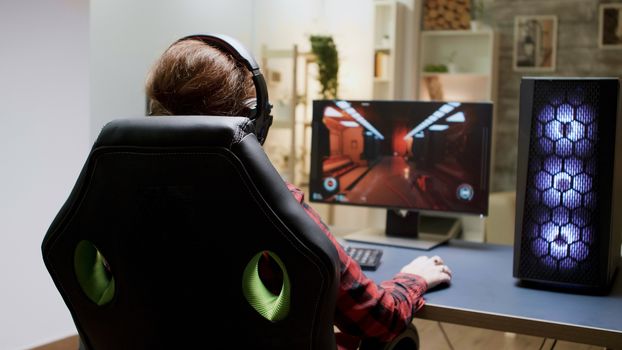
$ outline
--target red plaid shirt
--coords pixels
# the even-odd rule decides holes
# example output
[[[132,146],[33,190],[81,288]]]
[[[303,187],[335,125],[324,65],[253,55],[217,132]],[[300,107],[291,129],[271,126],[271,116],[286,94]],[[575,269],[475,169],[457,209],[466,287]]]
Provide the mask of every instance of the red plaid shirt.
[[[405,273],[398,273],[391,280],[383,282],[379,285],[365,276],[359,265],[351,259],[334,237],[315,211],[304,201],[304,195],[301,190],[288,183],[288,188],[305,210],[334,244],[339,255],[341,278],[334,322],[342,333],[337,335],[337,341],[339,349],[357,349],[362,338],[367,339],[371,338],[384,342],[388,342],[397,336],[411,323],[415,312],[424,305],[423,295],[427,289],[427,283],[421,276]]]

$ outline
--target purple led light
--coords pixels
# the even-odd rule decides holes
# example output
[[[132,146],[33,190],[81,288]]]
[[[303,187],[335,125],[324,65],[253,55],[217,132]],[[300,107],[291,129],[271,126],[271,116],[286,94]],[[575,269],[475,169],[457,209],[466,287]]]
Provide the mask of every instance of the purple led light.
[[[584,194],[591,190],[592,186],[592,178],[589,176],[585,174],[578,174],[580,175],[576,175],[573,179],[572,185],[573,189],[574,189],[583,194]]]
[[[583,138],[585,134],[585,126],[577,121],[573,121],[571,122],[563,124],[563,128],[562,132],[563,132],[565,137],[566,137],[572,141],[578,141],[578,140]]]
[[[574,258],[576,260],[581,261],[586,259],[589,253],[589,247],[584,243],[580,241],[574,243],[570,245],[570,257]]]
[[[550,91],[550,97],[549,101],[552,106],[557,106],[563,103],[566,95],[565,90],[558,87],[552,87]]]
[[[582,105],[577,108],[576,117],[576,119],[584,124],[587,124],[595,120],[595,115],[592,109],[589,105]]]
[[[557,120],[563,123],[567,123],[573,120],[573,108],[571,105],[567,104],[563,104],[558,107],[557,111],[556,116],[555,116]]]
[[[582,236],[581,240],[589,245],[591,245],[593,242],[594,244],[594,231],[591,226],[590,228],[589,226],[582,229]]]
[[[584,170],[586,174],[593,176],[595,176],[597,172],[596,163],[596,159],[589,159],[584,165]]]
[[[548,253],[548,242],[547,242],[541,238],[537,238],[539,239],[535,239],[532,243],[532,250],[535,255],[539,257],[546,256]]]
[[[571,218],[572,223],[579,227],[586,227],[590,222],[590,212],[585,208],[578,208],[574,210],[573,210],[571,215],[572,219]]]
[[[554,209],[552,215],[552,221],[557,225],[563,225],[568,223],[570,219],[570,213],[568,209],[560,206]]]
[[[555,114],[555,112],[553,107],[549,105],[548,105],[543,108],[538,116],[538,120],[542,122],[547,122],[553,119]]]
[[[565,270],[569,270],[573,269],[577,267],[577,262],[571,258],[569,257],[560,261],[559,264],[560,267]]]
[[[551,188],[543,192],[542,199],[543,203],[550,208],[552,208],[557,207],[560,203],[561,197],[561,193],[557,190],[553,188]]]
[[[554,153],[554,142],[544,137],[543,137],[539,139],[538,144],[539,149],[541,153],[548,155]]]
[[[544,171],[540,171],[535,177],[534,182],[535,180],[535,187],[540,190],[544,190],[551,187],[552,185],[552,176]]]
[[[577,87],[576,89],[572,90],[567,93],[568,100],[572,105],[577,106],[582,104],[584,100],[585,94],[585,90],[581,87]]]
[[[577,208],[582,205],[581,204],[581,195],[575,190],[571,189],[563,193],[562,198],[562,205],[567,208],[572,209]]]
[[[575,157],[569,157],[571,158],[566,158],[564,161],[564,171],[568,173],[570,175],[575,175],[583,171],[583,162],[577,158]]]
[[[560,227],[553,225],[545,224],[542,231],[545,240],[539,238],[533,241],[532,246],[532,250],[537,257],[545,257],[541,261],[551,268],[555,266],[554,260],[563,260],[566,262],[558,264],[561,269],[570,269],[576,267],[576,264],[571,263],[566,259],[584,260],[589,253],[589,247],[579,240],[580,230],[575,226],[571,224]]]
[[[545,107],[541,108],[533,122],[532,145],[536,149],[535,157],[529,160],[529,179],[531,186],[526,195],[526,202],[529,207],[529,218],[523,227],[531,245],[531,250],[543,265],[556,270],[573,270],[589,257],[589,249],[595,238],[595,230],[592,218],[597,201],[594,190],[597,173],[597,158],[595,142],[598,141],[596,111],[591,105],[585,104],[586,92],[583,88],[568,89],[558,86],[552,86],[547,92],[549,99]]]
[[[550,253],[555,259],[559,260],[568,256],[568,246],[567,242],[565,242],[561,236],[554,241],[550,243]]]
[[[573,149],[572,142],[565,138],[564,138],[557,140],[555,143],[555,154],[559,156],[567,157],[571,155],[572,155]]]
[[[584,195],[584,204],[587,208],[592,209],[592,210],[596,208],[598,200],[595,192],[590,192]]]
[[[534,223],[531,223],[527,225],[526,231],[530,238],[534,239],[539,237],[540,235],[540,228],[538,224]]]
[[[595,122],[588,125],[587,126],[587,136],[590,140],[595,141],[597,138],[597,125]]]
[[[579,157],[586,158],[591,157],[594,150],[593,143],[589,140],[585,139],[581,139],[583,140],[580,140],[575,143],[576,151],[576,155],[581,156]]]
[[[560,191],[561,192],[565,192],[571,188],[572,183],[572,179],[568,174],[563,172],[558,172],[553,178],[553,182],[554,188]]]
[[[560,234],[563,238],[566,243],[571,244],[575,242],[580,240],[580,229],[576,226],[572,224],[569,224],[562,226],[560,230]]]
[[[551,268],[556,268],[557,264],[557,262],[554,258],[549,255],[548,255],[541,258],[541,262],[546,266],[550,267]]]
[[[537,120],[534,126],[535,134],[535,136],[538,138],[542,137],[544,134],[544,125],[542,122],[538,121]]]
[[[562,169],[562,159],[558,157],[553,155],[554,156],[547,157],[544,161],[544,169],[550,174],[555,174],[559,173]]]
[[[563,124],[556,120],[547,123],[545,127],[545,136],[554,141],[558,140],[564,137],[563,130]]]
[[[542,226],[542,230],[541,235],[547,242],[551,242],[555,241],[558,237],[560,233],[560,227],[556,225],[551,222],[548,222]]]

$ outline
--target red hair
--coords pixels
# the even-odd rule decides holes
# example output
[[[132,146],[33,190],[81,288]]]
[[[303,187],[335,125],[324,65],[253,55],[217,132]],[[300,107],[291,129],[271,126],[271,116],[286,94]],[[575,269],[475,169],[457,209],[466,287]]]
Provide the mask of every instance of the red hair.
[[[156,62],[148,75],[146,83],[146,92],[149,99],[150,115],[203,115],[248,116],[249,105],[248,101],[255,97],[255,91],[250,72],[226,53],[199,40],[193,39],[188,39],[177,42],[167,49]]]

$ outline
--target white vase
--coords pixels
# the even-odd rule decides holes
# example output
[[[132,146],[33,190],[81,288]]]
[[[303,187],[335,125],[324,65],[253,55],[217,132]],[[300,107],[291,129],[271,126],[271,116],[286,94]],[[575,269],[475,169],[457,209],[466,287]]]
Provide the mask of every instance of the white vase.
[[[480,30],[482,26],[480,21],[476,20],[471,20],[470,23],[470,27],[472,31],[476,31]]]

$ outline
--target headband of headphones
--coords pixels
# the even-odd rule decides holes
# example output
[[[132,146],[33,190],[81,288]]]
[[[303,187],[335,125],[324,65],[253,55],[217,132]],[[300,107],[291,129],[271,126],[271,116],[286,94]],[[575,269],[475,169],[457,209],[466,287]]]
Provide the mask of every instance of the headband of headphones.
[[[263,144],[266,138],[273,119],[271,113],[272,106],[269,102],[267,87],[266,83],[258,65],[253,57],[250,53],[240,42],[233,38],[225,35],[217,34],[197,34],[184,37],[177,41],[192,39],[201,41],[220,50],[225,53],[228,54],[245,67],[252,73],[252,78],[256,92],[256,104],[249,117],[254,123],[255,134],[260,143]]]

